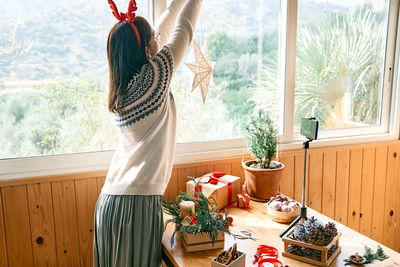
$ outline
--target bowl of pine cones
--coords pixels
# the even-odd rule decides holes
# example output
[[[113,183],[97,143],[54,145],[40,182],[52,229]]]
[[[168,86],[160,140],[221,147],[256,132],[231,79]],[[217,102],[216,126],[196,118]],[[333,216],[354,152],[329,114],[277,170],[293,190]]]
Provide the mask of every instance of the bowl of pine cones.
[[[211,263],[211,267],[218,267],[222,266],[227,267],[225,266],[234,267],[244,267],[245,265],[245,254],[241,252],[237,251],[237,243],[235,243],[231,248],[221,253],[215,258],[213,259]]]
[[[339,254],[341,250],[338,245],[338,241],[341,234],[337,230],[336,226],[332,221],[324,225],[324,224],[314,217],[312,217],[307,219],[304,223],[298,223],[293,230],[290,231],[282,238],[285,243],[288,243],[287,250],[282,254],[285,256],[301,260],[306,257],[304,261],[320,265],[321,263],[325,263],[329,264]]]

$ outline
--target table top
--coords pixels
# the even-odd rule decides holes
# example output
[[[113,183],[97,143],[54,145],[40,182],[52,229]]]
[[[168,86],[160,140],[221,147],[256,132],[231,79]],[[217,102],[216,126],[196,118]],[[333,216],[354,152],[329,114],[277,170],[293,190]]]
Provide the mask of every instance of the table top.
[[[252,201],[250,203],[251,209],[247,210],[236,208],[228,208],[228,214],[233,217],[233,225],[230,229],[232,233],[240,234],[241,229],[251,232],[256,239],[255,241],[249,239],[243,240],[235,239],[231,236],[225,233],[225,250],[229,249],[236,241],[238,250],[246,254],[246,266],[257,266],[252,264],[257,247],[262,244],[273,246],[279,250],[279,259],[283,264],[291,267],[314,266],[310,264],[282,256],[281,254],[284,250],[284,244],[279,235],[288,225],[275,222],[269,219],[266,210],[266,204]],[[339,244],[342,250],[338,256],[330,266],[344,266],[344,259],[357,252],[361,255],[364,253],[364,245],[368,245],[375,252],[378,244],[382,247],[384,251],[390,258],[382,262],[377,261],[366,266],[375,266],[396,267],[400,266],[400,253],[388,248],[369,238],[335,221],[338,231],[342,233]],[[188,266],[192,267],[197,266],[210,266],[211,260],[224,250],[217,249],[195,252],[186,252],[183,247],[179,239],[176,234],[174,245],[171,247],[170,240],[174,230],[174,224],[169,224],[163,236],[163,250],[175,266]],[[312,209],[308,208],[308,216],[314,216],[324,223],[326,223],[333,220]],[[164,212],[164,220],[170,218]]]

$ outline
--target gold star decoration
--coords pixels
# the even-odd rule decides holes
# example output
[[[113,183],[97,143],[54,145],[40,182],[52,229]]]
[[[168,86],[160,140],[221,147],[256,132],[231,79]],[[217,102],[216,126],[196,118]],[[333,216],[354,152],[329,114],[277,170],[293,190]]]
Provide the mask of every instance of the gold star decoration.
[[[207,96],[208,87],[211,87],[215,89],[213,75],[212,71],[215,63],[211,62],[206,42],[204,43],[202,51],[200,49],[196,41],[193,41],[193,47],[194,51],[195,63],[184,63],[194,74],[194,79],[192,85],[192,93],[195,88],[200,87],[201,93],[203,99],[203,103],[205,104],[206,94]]]

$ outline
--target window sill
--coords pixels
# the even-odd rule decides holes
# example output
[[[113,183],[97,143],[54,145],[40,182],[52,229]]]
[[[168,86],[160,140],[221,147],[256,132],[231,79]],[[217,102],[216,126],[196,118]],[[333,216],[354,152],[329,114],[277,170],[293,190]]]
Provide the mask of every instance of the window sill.
[[[107,170],[111,161],[114,151],[103,151],[96,152],[69,154],[50,156],[32,157],[0,160],[0,181],[5,180],[39,176],[56,175],[82,172]],[[177,144],[175,159],[175,164],[216,160],[227,158],[242,158],[245,154],[243,139],[205,142]],[[378,134],[375,135],[329,139],[323,140],[316,140],[311,144],[311,148],[318,148],[362,144],[399,140],[398,134]],[[302,142],[296,142],[288,144],[283,144],[279,145],[280,152],[285,151],[298,150],[302,149]]]

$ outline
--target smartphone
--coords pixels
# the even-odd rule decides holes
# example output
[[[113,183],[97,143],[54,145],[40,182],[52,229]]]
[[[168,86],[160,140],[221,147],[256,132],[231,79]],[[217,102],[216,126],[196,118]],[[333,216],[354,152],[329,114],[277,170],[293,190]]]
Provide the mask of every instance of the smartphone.
[[[314,118],[315,117],[312,117],[308,118],[302,118],[301,123],[301,134],[307,138],[311,140],[316,140],[318,135],[318,131],[319,121]]]

